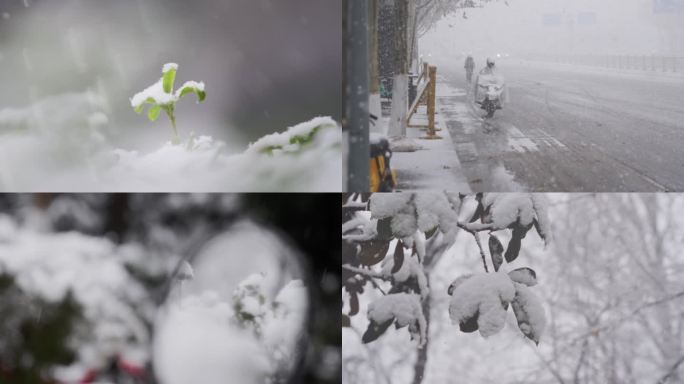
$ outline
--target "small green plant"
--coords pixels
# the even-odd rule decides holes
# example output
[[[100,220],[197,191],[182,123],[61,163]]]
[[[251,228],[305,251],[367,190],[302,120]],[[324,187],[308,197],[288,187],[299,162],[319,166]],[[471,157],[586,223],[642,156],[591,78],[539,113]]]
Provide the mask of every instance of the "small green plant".
[[[178,134],[174,112],[176,102],[184,95],[190,93],[195,93],[198,98],[198,102],[202,102],[206,96],[203,82],[189,81],[186,82],[174,92],[173,90],[176,74],[178,67],[177,63],[168,63],[163,66],[162,71],[163,76],[154,84],[142,91],[138,93],[131,98],[131,105],[137,113],[141,113],[145,104],[152,104],[148,111],[148,119],[151,121],[156,121],[161,111],[165,111],[171,122],[174,136],[172,141],[175,145],[181,142]]]

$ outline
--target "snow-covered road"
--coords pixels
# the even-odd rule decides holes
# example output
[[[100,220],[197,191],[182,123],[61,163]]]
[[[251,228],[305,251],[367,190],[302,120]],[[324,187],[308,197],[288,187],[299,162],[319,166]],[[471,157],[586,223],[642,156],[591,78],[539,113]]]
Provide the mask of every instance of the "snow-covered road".
[[[462,165],[473,190],[594,191],[684,191],[684,77],[668,76],[648,77],[642,74],[616,74],[605,70],[507,61],[499,64],[509,87],[511,102],[490,121],[476,118],[484,113],[471,108],[472,119],[446,119]],[[451,87],[466,88],[465,78],[460,65],[438,67],[439,77]],[[438,99],[440,112],[448,114],[448,104],[463,102],[464,97]]]

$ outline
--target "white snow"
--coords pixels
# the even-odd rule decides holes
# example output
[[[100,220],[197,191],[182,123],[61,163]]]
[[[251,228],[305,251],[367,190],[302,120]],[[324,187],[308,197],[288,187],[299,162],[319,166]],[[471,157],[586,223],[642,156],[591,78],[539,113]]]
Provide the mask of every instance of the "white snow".
[[[412,324],[417,326],[419,335],[419,345],[424,346],[426,339],[426,320],[422,311],[420,296],[415,294],[400,293],[396,294],[391,294],[378,298],[369,305],[367,314],[369,319],[378,323],[382,323],[394,318],[399,327],[407,326]]]
[[[375,194],[370,197],[370,209],[373,218],[381,219],[391,217],[391,227],[394,234],[400,238],[404,238],[408,241],[413,237],[417,230],[427,232],[439,226],[440,231],[444,233],[451,233],[457,230],[458,216],[445,192],[431,192],[405,193]]]
[[[418,226],[421,231],[426,232],[433,229],[438,225],[443,233],[447,233],[457,228],[458,218],[456,213],[453,209],[449,200],[444,192],[421,192],[416,194],[415,203],[418,216]]]
[[[550,244],[552,238],[551,233],[551,226],[548,215],[548,199],[545,195],[541,194],[532,194],[531,197],[537,220],[539,226],[540,234],[544,241],[547,246]]]
[[[266,191],[294,191],[339,192],[342,188],[341,128],[331,118],[320,118],[297,126],[295,133],[320,127],[309,145],[289,144],[291,133],[266,137],[267,142],[286,146],[288,151],[274,151],[270,154],[260,153],[254,145],[243,153],[227,154],[226,144],[207,136],[192,138],[184,145],[174,145],[169,142],[149,153],[110,148],[97,130],[92,130],[84,120],[81,124],[86,131],[76,130],[16,131],[0,137],[0,151],[6,161],[0,162],[0,190],[115,191],[211,192]],[[30,112],[21,112],[22,118],[32,116]],[[70,120],[64,120],[65,126],[72,127]],[[1,110],[0,118],[6,110]]]
[[[178,64],[174,63],[167,63],[165,64],[164,64],[162,69],[162,73],[165,73],[169,71],[170,70],[177,70],[178,68]]]
[[[515,296],[515,289],[508,275],[502,272],[493,273],[478,273],[463,281],[453,290],[449,308],[449,313],[453,323],[457,324],[468,320],[477,314],[479,331],[483,337],[489,337],[499,332],[505,326],[506,312],[502,304],[511,302]]]
[[[493,225],[494,229],[504,229],[519,219],[522,225],[530,225],[535,217],[534,208],[530,194],[502,193],[488,193],[483,198],[483,205],[486,207],[491,206],[490,212],[491,216],[490,220]]]
[[[240,282],[230,299],[223,298],[220,293],[210,290],[188,296],[179,301],[169,303],[157,319],[157,332],[154,345],[154,364],[159,377],[165,384],[176,384],[192,382],[223,384],[227,377],[244,384],[273,382],[273,375],[290,372],[299,353],[298,344],[304,335],[308,302],[307,288],[301,280],[293,280],[282,287],[273,300],[265,291],[269,278],[263,273],[253,273]],[[238,310],[240,314],[251,314],[250,320],[241,321],[234,310]]]
[[[406,204],[394,215],[391,221],[391,228],[394,235],[399,238],[410,238],[418,230],[416,212],[415,206],[412,204]]]
[[[428,281],[419,257],[409,254],[412,251],[404,249],[405,255],[402,265],[398,271],[393,274],[391,272],[394,266],[394,257],[386,257],[382,263],[382,271],[385,276],[392,276],[395,282],[401,283],[406,281],[412,277],[416,278],[419,290],[418,294],[424,299],[428,298],[429,292]]]
[[[226,376],[239,383],[252,384],[263,383],[267,374],[271,369],[264,347],[249,333],[229,325],[231,309],[229,305],[219,300],[216,294],[188,298],[179,305],[171,307],[168,314],[164,319],[157,322],[157,334],[155,338],[154,357],[155,372],[165,384],[186,384],[192,382],[200,382],[208,384],[219,384],[225,382]]]
[[[370,215],[363,211],[356,211],[352,219],[342,224],[342,239],[353,241],[373,240],[377,235],[377,219],[370,219]]]
[[[329,135],[330,132],[337,129],[337,123],[327,117],[317,117],[308,122],[298,124],[289,128],[284,132],[267,135],[261,138],[249,146],[246,153],[251,154],[260,153],[266,151],[277,153],[290,153],[297,152],[308,145],[315,144],[326,146],[332,146],[340,143],[333,135]],[[306,138],[314,133],[317,135],[313,137],[313,142],[299,143],[298,140]]]
[[[196,89],[200,91],[204,91],[205,89],[205,83],[203,82],[191,81],[186,81],[182,86],[177,89],[174,95],[175,95],[176,99],[178,99],[185,88],[192,88]]]
[[[377,219],[381,219],[394,216],[396,214],[412,199],[412,193],[387,193],[385,194],[373,194],[370,198],[370,209],[372,217]]]
[[[152,99],[153,102],[159,105],[167,105],[172,104],[178,101],[178,98],[174,94],[165,92],[163,88],[162,78],[142,91],[135,94],[130,100],[131,105],[133,108],[137,108],[143,105],[148,99]]]

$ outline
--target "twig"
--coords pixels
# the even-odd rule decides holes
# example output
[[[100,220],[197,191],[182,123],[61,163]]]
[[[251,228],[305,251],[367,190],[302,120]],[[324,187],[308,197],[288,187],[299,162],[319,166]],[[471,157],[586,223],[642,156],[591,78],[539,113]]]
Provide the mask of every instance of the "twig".
[[[342,268],[355,273],[369,277],[379,278],[383,280],[389,280],[389,277],[384,275],[385,274],[378,273],[370,270],[354,267],[348,264],[344,264],[343,263]]]
[[[380,279],[384,281],[389,281],[390,277],[386,276],[383,274],[378,273],[368,270],[354,267],[345,263],[342,268],[361,275],[368,277],[370,282],[384,295],[386,295],[386,293],[379,285],[374,279]]]
[[[489,273],[486,261],[486,257],[477,232],[470,232],[474,237],[479,249],[483,264],[485,272]]]
[[[658,380],[657,384],[664,384],[668,382],[671,377],[675,374],[679,366],[683,363],[684,363],[684,356],[681,356],[675,363],[667,373]]]

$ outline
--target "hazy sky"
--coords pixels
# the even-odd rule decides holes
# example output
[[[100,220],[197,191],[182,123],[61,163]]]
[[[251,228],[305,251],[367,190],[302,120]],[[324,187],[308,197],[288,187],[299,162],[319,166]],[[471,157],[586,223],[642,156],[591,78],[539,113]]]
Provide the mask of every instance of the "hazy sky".
[[[467,10],[465,20],[462,13],[445,18],[421,40],[421,52],[425,54],[447,49],[462,52],[471,51],[489,55],[499,52],[520,53],[528,52],[539,53],[560,52],[620,54],[684,53],[684,1],[680,12],[672,12],[665,9],[656,9],[654,2],[664,0],[508,0],[508,6],[502,1],[487,5],[483,8]]]

